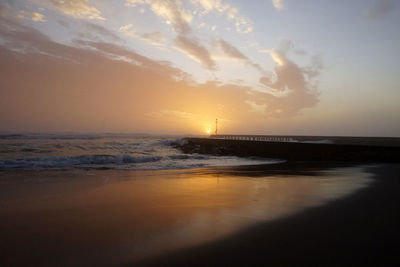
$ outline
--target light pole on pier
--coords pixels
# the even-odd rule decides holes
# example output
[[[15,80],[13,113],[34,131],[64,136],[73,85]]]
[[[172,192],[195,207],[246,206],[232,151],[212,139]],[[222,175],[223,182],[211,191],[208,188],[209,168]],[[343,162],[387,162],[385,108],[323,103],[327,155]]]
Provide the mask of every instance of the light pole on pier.
[[[218,131],[218,119],[216,119],[216,120],[215,124],[216,122],[215,131],[215,135],[217,135]]]

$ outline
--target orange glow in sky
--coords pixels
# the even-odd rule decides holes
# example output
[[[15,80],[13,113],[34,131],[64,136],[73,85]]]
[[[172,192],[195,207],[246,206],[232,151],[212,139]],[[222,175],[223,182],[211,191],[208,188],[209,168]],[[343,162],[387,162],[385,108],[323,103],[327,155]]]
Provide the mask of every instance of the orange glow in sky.
[[[290,1],[199,0],[141,1],[134,0],[110,1],[68,0],[62,1],[31,1],[15,0],[0,2],[0,132],[93,132],[191,134],[202,134],[209,129],[214,129],[215,117],[221,122],[221,132],[236,134],[279,134],[400,136],[400,96],[397,54],[400,40],[397,27],[400,23],[400,2],[383,0],[343,2],[310,0],[300,4]],[[333,25],[341,29],[340,33],[330,30]],[[297,23],[299,13],[303,19],[301,23]],[[335,14],[343,14],[339,20]]]

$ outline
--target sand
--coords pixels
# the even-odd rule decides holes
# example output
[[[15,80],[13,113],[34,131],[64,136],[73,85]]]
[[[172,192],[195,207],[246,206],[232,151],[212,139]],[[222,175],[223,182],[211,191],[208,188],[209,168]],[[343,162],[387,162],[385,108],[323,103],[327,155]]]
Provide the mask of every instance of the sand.
[[[300,264],[337,265],[384,263],[396,258],[398,234],[398,182],[399,165],[384,165],[368,169],[376,175],[373,183],[366,187],[371,178],[349,179],[353,175],[362,175],[359,168],[349,168],[349,164],[315,163],[300,162],[263,166],[167,171],[96,171],[92,170],[16,172],[0,172],[0,250],[2,255],[0,262],[1,266],[18,266],[25,265],[48,266],[61,265],[65,266],[166,265],[286,265]],[[332,200],[321,198],[321,192],[330,191]],[[346,189],[353,186],[360,189],[355,193],[347,195]]]
[[[193,266],[221,266],[236,265],[247,266],[251,265],[262,266],[350,266],[395,266],[399,264],[400,210],[400,176],[400,164],[382,165],[368,170],[376,176],[374,185],[342,199],[330,203],[324,206],[313,208],[292,216],[270,222],[262,223],[220,241],[164,256],[154,260],[140,263],[140,265],[155,265],[176,266],[180,265]]]

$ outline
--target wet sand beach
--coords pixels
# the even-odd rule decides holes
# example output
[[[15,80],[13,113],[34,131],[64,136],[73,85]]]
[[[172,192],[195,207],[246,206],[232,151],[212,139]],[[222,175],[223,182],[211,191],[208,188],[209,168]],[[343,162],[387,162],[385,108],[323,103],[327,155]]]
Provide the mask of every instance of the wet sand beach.
[[[256,225],[220,241],[164,256],[152,261],[142,262],[141,265],[188,266],[227,266],[231,265],[250,266],[354,266],[395,266],[399,264],[400,214],[400,197],[399,193],[400,185],[400,164],[386,164],[369,168],[368,171],[374,175],[374,184],[344,198],[330,202],[326,205],[312,208],[297,214],[276,220]]]
[[[357,246],[348,235],[357,222],[365,220],[364,213],[374,208],[375,194],[384,194],[380,188],[388,186],[394,191],[393,183],[384,176],[375,181],[363,166],[340,164],[309,163],[303,162],[253,166],[205,168],[186,170],[150,171],[81,170],[4,171],[0,173],[1,188],[0,203],[1,264],[5,266],[19,266],[23,265],[52,266],[57,265],[70,266],[161,265],[200,265],[239,264],[290,263],[296,258],[305,261],[312,257],[319,264],[321,257],[308,251],[318,251],[326,247],[333,258],[339,245]],[[376,225],[362,225],[356,229],[365,229],[366,235],[358,241],[374,239],[383,223],[395,223],[382,216],[373,216],[376,220]],[[394,203],[388,203],[382,207],[383,216]],[[391,219],[395,218],[395,213],[390,213]],[[352,205],[356,210],[352,212]]]

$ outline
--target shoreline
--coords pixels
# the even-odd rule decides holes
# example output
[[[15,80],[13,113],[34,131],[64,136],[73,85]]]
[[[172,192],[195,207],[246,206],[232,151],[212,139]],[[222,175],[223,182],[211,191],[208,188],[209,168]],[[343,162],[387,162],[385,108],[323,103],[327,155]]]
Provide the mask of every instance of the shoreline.
[[[322,206],[311,208],[294,215],[268,222],[261,223],[224,239],[158,257],[134,264],[149,266],[195,266],[248,265],[277,265],[281,266],[306,264],[312,266],[321,265],[325,266],[352,265],[376,265],[393,264],[400,262],[397,245],[400,237],[400,217],[398,213],[400,206],[400,197],[398,193],[400,186],[400,164],[381,164],[376,167],[369,167],[368,171],[373,174],[375,182],[371,185],[345,197],[328,203]]]

